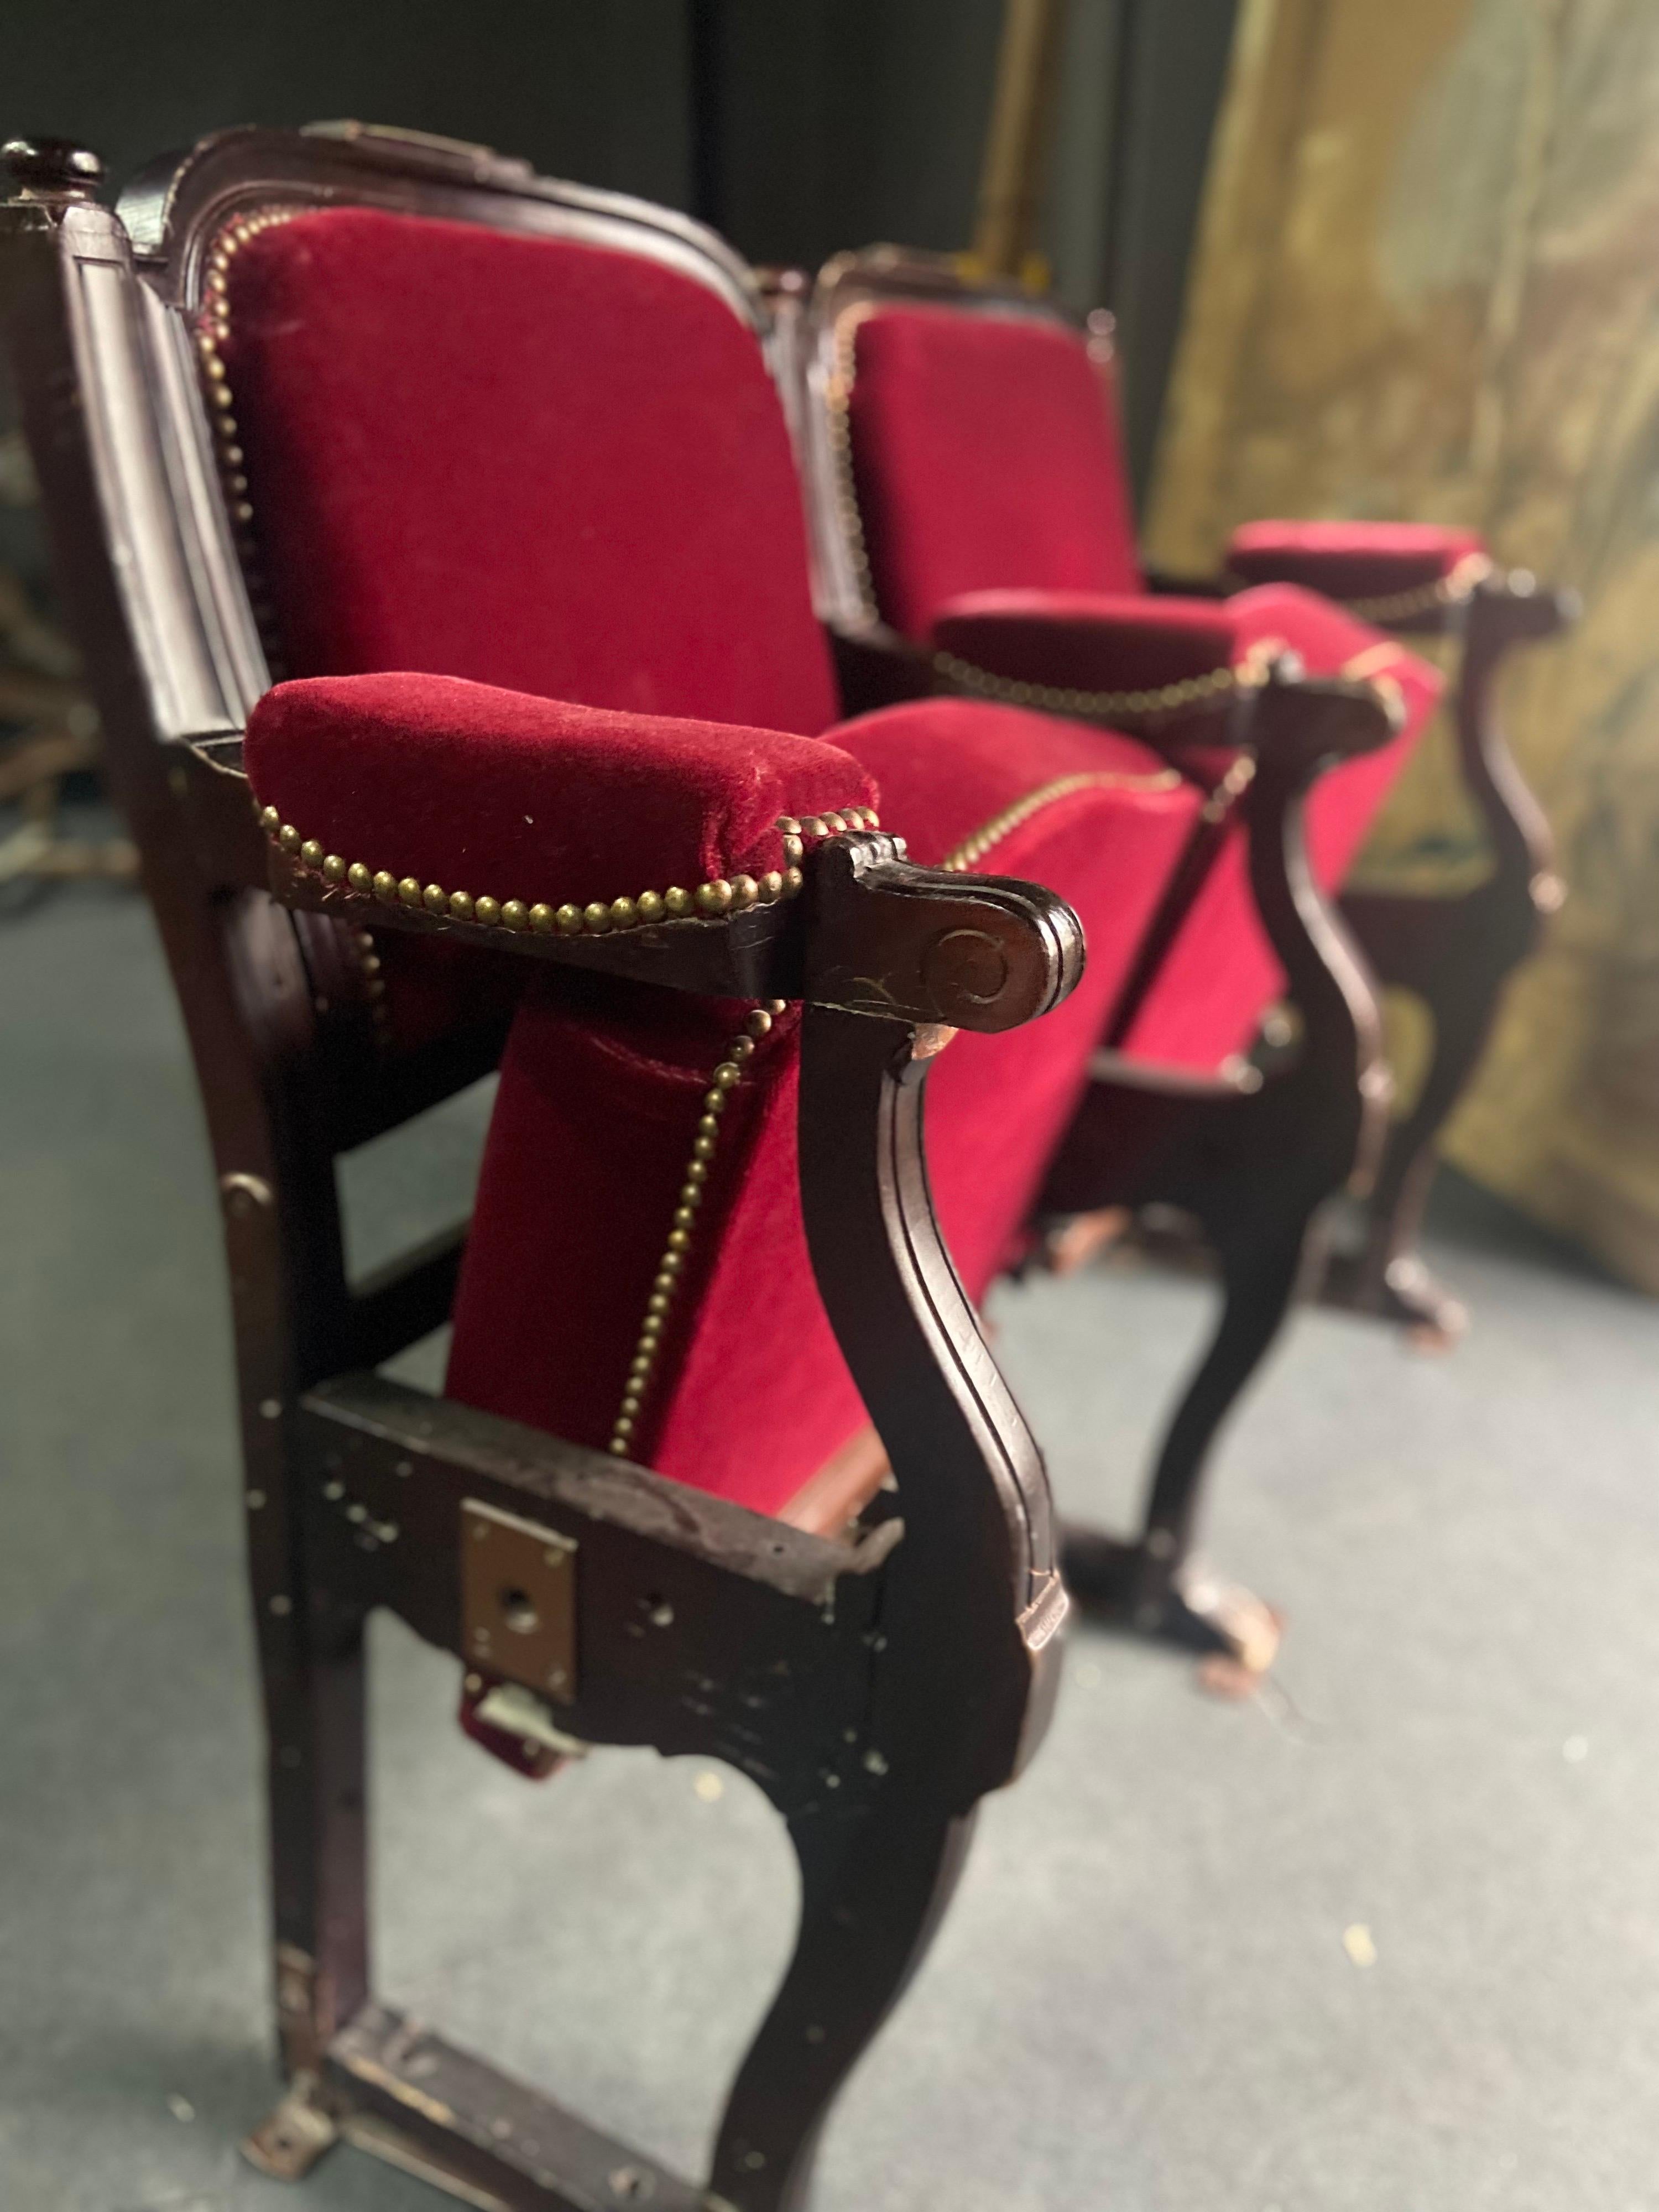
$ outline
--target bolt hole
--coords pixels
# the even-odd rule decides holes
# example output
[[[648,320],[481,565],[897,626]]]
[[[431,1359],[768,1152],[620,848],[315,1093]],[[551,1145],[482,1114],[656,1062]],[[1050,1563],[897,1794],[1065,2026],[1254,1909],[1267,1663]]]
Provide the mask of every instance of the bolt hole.
[[[507,1588],[501,1593],[498,1602],[505,1625],[514,1632],[523,1635],[532,1633],[540,1625],[538,1613],[528,1593],[521,1588]]]

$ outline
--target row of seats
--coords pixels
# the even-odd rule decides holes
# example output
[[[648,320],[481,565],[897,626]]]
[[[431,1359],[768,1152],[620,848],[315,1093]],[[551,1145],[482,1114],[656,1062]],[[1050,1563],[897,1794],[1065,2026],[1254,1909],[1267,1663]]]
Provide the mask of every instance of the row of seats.
[[[1451,622],[1490,565],[1456,531],[1271,525],[1235,541],[1231,592],[1155,593],[1136,561],[1103,329],[913,257],[849,256],[817,281],[761,276],[678,216],[546,180],[477,149],[350,128],[222,134],[102,208],[92,157],[47,140],[9,148],[0,304],[64,580],[191,1031],[225,1202],[246,1447],[252,1575],[270,1722],[279,2019],[289,2090],[250,2154],[294,2174],[371,2110],[360,2137],[481,2201],[583,2205],[616,2151],[560,2115],[557,2170],[523,2152],[525,2100],[373,2002],[362,1903],[362,1622],[384,1604],[460,1658],[468,1732],[528,1773],[586,1740],[730,1758],[774,1796],[803,1863],[800,1946],[727,2107],[704,2191],[653,2173],[659,2202],[755,2212],[799,2204],[822,2115],[937,1923],[980,1795],[1016,1772],[1042,1734],[1065,1607],[1042,1467],[974,1321],[988,1288],[1089,1207],[1221,1188],[1241,1271],[1179,1495],[1137,1558],[1170,1599],[1202,1447],[1285,1311],[1308,1218],[1377,1127],[1375,1007],[1328,903],[1437,702],[1438,673],[1338,598]],[[332,1162],[499,1060],[500,1079],[469,1233],[372,1287],[344,1278]],[[443,1397],[401,1391],[371,1370],[439,1321],[453,1329]],[[1285,1077],[1261,1038],[1287,992],[1304,1022]]]

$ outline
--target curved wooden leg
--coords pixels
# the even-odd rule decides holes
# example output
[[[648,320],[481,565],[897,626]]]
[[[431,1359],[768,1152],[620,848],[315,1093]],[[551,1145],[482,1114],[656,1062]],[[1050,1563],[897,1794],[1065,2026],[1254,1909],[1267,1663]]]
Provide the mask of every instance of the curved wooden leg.
[[[1376,701],[1348,687],[1270,684],[1257,704],[1260,767],[1247,802],[1251,882],[1259,913],[1303,1018],[1301,1045],[1279,1071],[1255,1070],[1254,1088],[1235,1088],[1097,1061],[1097,1081],[1051,1173],[1044,1200],[1057,1213],[1109,1202],[1171,1205],[1199,1221],[1220,1261],[1224,1304],[1218,1328],[1175,1414],[1157,1464],[1142,1530],[1129,1542],[1079,1529],[1068,1532],[1061,1559],[1071,1592],[1085,1607],[1135,1632],[1218,1657],[1252,1680],[1271,1663],[1279,1639],[1278,1617],[1247,1592],[1212,1582],[1187,1563],[1207,1458],[1218,1431],[1283,1325],[1298,1283],[1310,1225],[1322,1204],[1348,1181],[1368,1180],[1381,1146],[1388,1097],[1376,1004],[1363,961],[1316,884],[1306,853],[1302,816],[1306,789],[1346,729],[1349,751],[1383,741],[1389,727]],[[1114,1174],[1115,1137],[1135,1165]]]
[[[1306,1193],[1269,1218],[1255,1213],[1209,1224],[1222,1273],[1223,1306],[1217,1328],[1172,1419],[1155,1468],[1141,1532],[1133,1542],[1121,1542],[1089,1530],[1067,1531],[1062,1566],[1073,1596],[1085,1609],[1149,1638],[1233,1662],[1254,1678],[1271,1666],[1280,1638],[1278,1615],[1250,1593],[1192,1570],[1188,1556],[1210,1452],[1221,1427],[1284,1325],[1296,1291],[1311,1218],[1325,1193]]]
[[[1364,1237],[1358,1250],[1331,1255],[1321,1289],[1326,1302],[1400,1322],[1423,1349],[1446,1349],[1465,1334],[1468,1310],[1432,1276],[1418,1249],[1423,1212],[1438,1164],[1437,1139],[1478,1066],[1491,1034],[1512,959],[1502,955],[1504,932],[1487,927],[1490,888],[1459,901],[1419,902],[1427,910],[1419,917],[1419,933],[1437,938],[1443,963],[1437,979],[1422,971],[1432,963],[1410,963],[1413,972],[1398,979],[1422,998],[1433,1024],[1433,1038],[1428,1070],[1411,1111],[1391,1127],[1375,1186],[1364,1206]],[[1364,938],[1371,933],[1376,910],[1396,904],[1396,901],[1354,902],[1355,926]],[[1480,948],[1496,945],[1500,957],[1482,958]],[[1389,933],[1383,931],[1383,970],[1387,975]]]
[[[1492,577],[1478,589],[1467,611],[1463,658],[1455,703],[1456,744],[1466,789],[1482,817],[1492,857],[1492,874],[1481,886],[1458,897],[1360,893],[1343,899],[1343,912],[1381,981],[1410,990],[1426,1004],[1434,1023],[1433,1054],[1426,1081],[1412,1113],[1393,1129],[1366,1213],[1364,1238],[1358,1250],[1333,1255],[1322,1290],[1328,1302],[1401,1322],[1428,1347],[1444,1347],[1462,1334],[1468,1320],[1464,1307],[1436,1283],[1415,1248],[1422,1212],[1436,1168],[1435,1139],[1479,1064],[1511,971],[1536,947],[1543,921],[1562,901],[1549,826],[1507,748],[1495,716],[1494,690],[1498,669],[1512,648],[1553,635],[1575,616],[1569,596],[1540,591],[1529,575]]]
[[[860,1804],[830,1810],[821,1805],[790,1820],[790,1833],[802,1870],[802,1905],[796,1948],[776,1997],[738,2073],[719,2132],[710,2176],[709,2203],[735,2212],[794,2212],[804,2203],[820,2128],[837,2091],[902,1993],[929,1943],[956,1885],[971,1837],[975,1814],[951,1816],[942,1795],[891,1777]]]

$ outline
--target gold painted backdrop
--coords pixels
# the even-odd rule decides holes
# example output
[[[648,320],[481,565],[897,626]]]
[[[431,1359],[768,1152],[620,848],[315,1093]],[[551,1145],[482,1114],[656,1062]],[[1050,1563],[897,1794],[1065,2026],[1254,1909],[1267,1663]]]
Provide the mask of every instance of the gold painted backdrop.
[[[1211,565],[1234,525],[1256,516],[1367,516],[1469,522],[1485,530],[1497,558],[1582,592],[1586,617],[1569,641],[1522,656],[1510,678],[1504,717],[1519,759],[1555,825],[1571,895],[1546,952],[1516,980],[1487,1063],[1449,1132],[1448,1156],[1648,1289],[1659,1292],[1659,0],[1243,0],[1148,524],[1152,556],[1174,569]],[[1440,732],[1412,766],[1366,856],[1367,879],[1405,884],[1467,879],[1480,853]]]

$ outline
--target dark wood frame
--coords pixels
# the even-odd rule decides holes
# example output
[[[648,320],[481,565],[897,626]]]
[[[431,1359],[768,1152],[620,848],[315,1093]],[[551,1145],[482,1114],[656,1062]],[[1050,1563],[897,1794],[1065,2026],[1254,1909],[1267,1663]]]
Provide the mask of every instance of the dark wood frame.
[[[1190,1575],[1188,1563],[1204,1458],[1222,1420],[1274,1338],[1298,1289],[1445,1336],[1462,1326],[1462,1310],[1434,1284],[1413,1249],[1440,1127],[1480,1055],[1506,975],[1535,942],[1539,917],[1559,900],[1547,828],[1498,732],[1491,703],[1497,667],[1511,644],[1557,629],[1571,608],[1525,575],[1490,576],[1465,601],[1423,612],[1399,627],[1464,635],[1455,713],[1463,775],[1492,837],[1492,876],[1460,899],[1345,895],[1334,907],[1311,882],[1300,823],[1302,799],[1325,766],[1385,740],[1382,719],[1341,707],[1345,686],[1279,681],[1230,707],[1223,741],[1255,762],[1255,781],[1213,797],[1109,1022],[1094,1085],[1049,1179],[1042,1206],[1053,1217],[1103,1206],[1177,1208],[1197,1223],[1220,1263],[1224,1305],[1218,1332],[1173,1417],[1152,1478],[1142,1528],[1133,1544],[1074,1530],[1064,1557],[1073,1594],[1132,1627],[1261,1664],[1278,1640],[1273,1620],[1248,1595]],[[952,258],[883,246],[836,257],[811,283],[793,273],[772,279],[781,325],[780,370],[793,386],[820,612],[836,641],[849,709],[947,688],[922,653],[882,622],[861,568],[830,398],[841,319],[884,301],[933,301],[968,312],[1077,326],[1056,303],[1004,279],[968,276]],[[1140,1067],[1115,1056],[1232,817],[1243,822],[1258,910],[1286,972],[1298,1035],[1289,1054],[1263,1045],[1236,1082],[1196,1083],[1179,1073]],[[1435,1057],[1413,1111],[1392,1127],[1375,984],[1414,989],[1435,1017]],[[1361,1249],[1336,1253],[1308,1233],[1327,1200],[1346,1187],[1360,1207]],[[1085,321],[1091,356],[1110,362],[1112,318],[1098,312]],[[1221,597],[1233,586],[1216,578],[1192,583],[1153,576],[1151,587]]]
[[[1539,947],[1544,925],[1565,899],[1551,829],[1505,741],[1497,714],[1497,688],[1504,662],[1516,647],[1553,637],[1578,617],[1575,594],[1542,587],[1528,570],[1494,571],[1475,585],[1468,599],[1399,622],[1401,634],[1449,635],[1462,645],[1452,703],[1461,775],[1488,838],[1491,872],[1474,887],[1452,895],[1351,890],[1341,895],[1341,912],[1381,983],[1411,992],[1426,1009],[1433,1024],[1431,1057],[1412,1109],[1392,1124],[1354,1249],[1328,1255],[1318,1285],[1325,1302],[1400,1322],[1430,1346],[1454,1342],[1467,1324],[1462,1304],[1436,1282],[1416,1249],[1423,1212],[1438,1163],[1437,1137],[1479,1066],[1514,969]]]
[[[465,927],[301,879],[257,830],[239,763],[242,723],[268,679],[213,460],[186,322],[200,300],[205,247],[228,216],[278,201],[368,203],[519,229],[589,237],[670,261],[713,287],[767,343],[767,320],[744,266],[706,232],[659,210],[543,179],[482,149],[344,125],[308,134],[232,131],[138,183],[116,216],[98,203],[96,159],[64,142],[13,142],[0,213],[0,331],[40,477],[58,573],[104,724],[112,786],[134,832],[194,1053],[222,1200],[235,1339],[251,1580],[268,1728],[276,2005],[287,2094],[246,2148],[268,2172],[296,2177],[341,2136],[475,2202],[540,2212],[647,2200],[664,2212],[798,2209],[826,2108],[922,1954],[960,1868],[978,1798],[1018,1772],[1047,1724],[1065,1609],[1042,1460],[987,1348],[939,1238],[927,1186],[921,1125],[924,1074],[945,1028],[1005,1029],[1047,1011],[1081,973],[1082,935],[1069,908],[1035,885],[911,868],[890,836],[848,834],[814,848],[801,899],[719,921],[688,919],[599,939],[486,933],[504,951],[717,996],[805,1000],[799,1133],[806,1237],[826,1309],[896,1475],[896,1510],[834,1539],[793,1528],[632,1464],[388,1382],[374,1367],[447,1317],[464,1231],[353,1286],[344,1269],[334,1162],[491,1065],[499,1028],[403,1060],[380,1052],[352,941],[357,925],[452,933]],[[552,1716],[570,1737],[724,1759],[752,1777],[784,1816],[803,1875],[797,1950],[730,2094],[706,2185],[691,2185],[380,2005],[372,1996],[364,1878],[364,1621],[378,1605],[464,1660],[471,1649],[463,1543],[475,1518],[507,1513],[574,1575],[574,1684]],[[986,994],[988,945],[1006,980]]]

